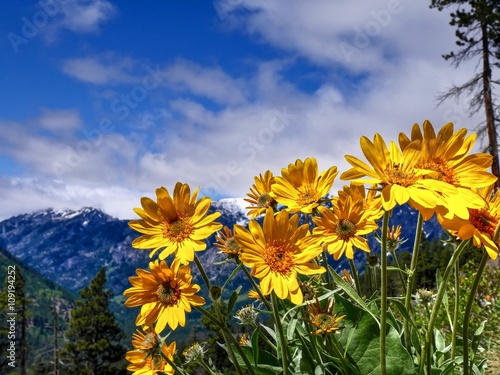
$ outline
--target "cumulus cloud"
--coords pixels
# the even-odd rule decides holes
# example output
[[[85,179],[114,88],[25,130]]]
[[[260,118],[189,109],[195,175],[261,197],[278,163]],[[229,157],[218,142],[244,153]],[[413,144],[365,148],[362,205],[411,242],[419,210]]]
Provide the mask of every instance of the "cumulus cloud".
[[[180,59],[166,69],[168,76],[167,80],[169,85],[177,91],[188,92],[194,95],[210,99],[219,104],[223,104],[236,105],[244,103],[246,99],[244,80],[231,77],[219,67],[205,67],[188,60]]]
[[[354,6],[348,1],[313,0],[308,2],[280,0],[273,1],[257,0],[242,0],[238,1],[218,0],[215,5],[222,24],[237,29],[254,36],[259,40],[280,49],[295,53],[309,60],[322,65],[339,65],[355,71],[377,71],[383,63],[402,56],[439,56],[455,46],[452,41],[453,31],[448,25],[448,15],[428,8],[428,5],[408,0],[378,0],[370,1],[369,6]]]
[[[106,54],[99,56],[90,56],[79,58],[72,58],[64,61],[62,67],[62,71],[66,74],[86,83],[98,85],[115,84],[120,83],[131,84],[140,82],[140,78],[133,75],[132,71],[135,65],[132,59],[128,58],[120,58],[113,54]]]
[[[141,205],[137,197],[140,192],[118,185],[96,187],[79,184],[65,184],[55,181],[33,178],[12,178],[0,177],[0,189],[3,193],[2,211],[0,215],[0,221],[22,213],[28,213],[49,208],[58,209],[72,209],[76,210],[86,206],[98,208],[112,216],[124,219],[131,219],[136,217],[132,208]]]
[[[57,110],[46,108],[42,108],[42,115],[38,119],[34,120],[39,123],[42,128],[52,131],[60,132],[77,129],[81,127],[82,123],[78,109],[69,109]]]
[[[157,62],[162,68],[160,89],[152,91],[139,103],[120,102],[127,114],[112,131],[89,140],[85,132],[94,129],[88,124],[83,124],[76,110],[45,109],[36,121],[1,123],[0,151],[27,168],[37,179],[5,178],[0,181],[9,201],[6,212],[26,212],[31,207],[79,208],[84,205],[99,207],[116,216],[130,218],[131,208],[137,206],[141,195],[154,196],[154,189],[161,185],[171,190],[178,180],[201,188],[202,193],[214,193],[218,196],[243,197],[253,182],[253,177],[269,169],[276,174],[294,160],[317,157],[321,171],[335,164],[341,172],[349,167],[344,158],[346,154],[362,157],[358,139],[363,135],[371,138],[378,132],[387,140],[396,140],[399,132],[409,132],[413,123],[428,119],[438,128],[449,121],[472,130],[478,122],[478,118],[468,118],[463,100],[436,108],[436,96],[454,82],[461,83],[475,69],[473,64],[463,66],[460,71],[452,70],[440,55],[453,48],[454,39],[445,15],[429,9],[426,4],[407,0],[372,1],[369,8],[361,9],[349,2],[313,1],[220,0],[216,5],[222,24],[236,27],[254,36],[261,42],[284,51],[283,58],[253,60],[254,67],[242,76],[235,76],[222,66],[206,65],[185,59]],[[65,60],[63,72],[91,85],[138,84],[137,63],[131,59],[110,54]],[[289,69],[307,60],[307,69],[320,77],[316,86],[303,88]],[[72,130],[64,134],[45,134],[39,130],[54,132],[66,125]],[[340,46],[341,42],[354,48],[349,60]],[[334,189],[340,189],[344,183],[337,178]],[[60,174],[54,173],[54,164],[62,167]],[[122,95],[115,90],[110,101]],[[362,33],[368,36],[368,42],[362,43]]]
[[[50,21],[42,30],[47,40],[53,42],[59,35],[65,31],[69,31],[77,33],[98,33],[102,25],[114,17],[117,13],[117,9],[112,3],[107,0],[79,0],[69,1],[45,0],[38,3],[40,9],[50,17]]]

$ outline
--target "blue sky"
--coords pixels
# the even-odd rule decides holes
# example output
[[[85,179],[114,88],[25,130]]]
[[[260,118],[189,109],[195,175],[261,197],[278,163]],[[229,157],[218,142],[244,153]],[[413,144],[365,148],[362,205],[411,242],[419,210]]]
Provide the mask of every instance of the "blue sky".
[[[185,182],[216,199],[222,197],[243,197],[249,190],[255,176],[269,169],[276,174],[297,159],[316,157],[321,171],[335,165],[342,171],[347,169],[344,154],[361,155],[358,138],[379,133],[387,140],[396,139],[399,132],[409,133],[412,125],[429,119],[437,129],[449,120],[472,131],[480,120],[466,116],[466,102],[450,102],[436,108],[436,97],[452,85],[464,82],[474,72],[474,62],[455,70],[440,56],[454,49],[454,29],[448,25],[448,15],[429,8],[425,1],[406,0],[336,1],[239,0],[203,1],[170,1],[47,0],[14,2],[0,14],[0,219],[49,207],[57,209],[93,206],[119,218],[134,218],[132,208],[138,206],[141,195],[154,196],[154,189],[162,185],[171,190],[177,181]],[[343,182],[337,179],[335,188],[342,188]]]

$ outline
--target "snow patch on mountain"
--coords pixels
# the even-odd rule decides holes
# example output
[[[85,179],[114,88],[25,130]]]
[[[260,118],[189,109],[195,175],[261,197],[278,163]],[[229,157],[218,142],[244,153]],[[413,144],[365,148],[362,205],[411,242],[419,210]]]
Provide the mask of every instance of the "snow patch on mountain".
[[[246,215],[247,211],[245,207],[249,206],[248,202],[244,201],[244,198],[222,198],[212,203],[212,207],[217,211],[221,211],[222,215],[228,216],[234,219],[234,223],[241,225],[246,225],[249,220],[248,216]]]

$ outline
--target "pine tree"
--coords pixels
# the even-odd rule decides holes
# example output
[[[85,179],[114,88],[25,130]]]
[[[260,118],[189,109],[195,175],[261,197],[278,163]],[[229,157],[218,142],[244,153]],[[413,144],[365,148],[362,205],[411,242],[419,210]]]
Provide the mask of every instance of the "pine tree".
[[[496,124],[500,120],[495,115],[495,108],[499,108],[494,103],[493,85],[500,83],[492,79],[492,67],[500,67],[500,2],[496,0],[431,0],[431,8],[437,8],[441,11],[449,7],[455,7],[456,10],[450,13],[451,18],[450,25],[456,27],[457,46],[461,48],[458,52],[451,52],[443,56],[447,60],[451,60],[456,68],[465,61],[476,58],[481,69],[468,81],[460,86],[455,86],[439,97],[440,103],[449,98],[457,98],[464,94],[472,96],[469,107],[470,113],[475,113],[484,108],[485,112],[485,126],[480,127],[478,134],[488,133],[488,151],[493,157],[492,172],[495,176],[500,177],[500,168],[498,149],[498,134]],[[500,188],[500,178],[495,185]]]
[[[89,286],[84,288],[79,292],[81,300],[77,301],[76,307],[72,310],[68,329],[65,334],[67,341],[60,355],[64,372],[79,375],[89,375],[126,374],[124,357],[126,349],[120,343],[124,336],[123,332],[116,323],[114,315],[109,309],[109,301],[112,296],[111,292],[105,289],[106,281],[106,272],[104,266],[91,281]]]

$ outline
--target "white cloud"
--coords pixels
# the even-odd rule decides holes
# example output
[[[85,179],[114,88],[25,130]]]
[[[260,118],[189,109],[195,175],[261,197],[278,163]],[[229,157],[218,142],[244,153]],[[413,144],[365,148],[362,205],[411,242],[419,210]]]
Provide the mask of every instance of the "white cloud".
[[[132,207],[140,206],[140,200],[141,192],[129,189],[119,185],[113,185],[97,187],[80,184],[65,184],[52,180],[41,180],[33,178],[10,178],[0,177],[0,189],[3,193],[2,211],[0,215],[0,221],[22,213],[28,213],[49,208],[58,209],[72,209],[76,210],[86,206],[98,208],[112,216],[124,219],[131,219],[136,217]]]
[[[454,47],[453,39],[453,31],[448,24],[448,15],[435,9],[429,9],[428,4],[409,0],[377,0],[353,4],[349,1],[314,0],[308,2],[281,0],[270,1],[262,0],[247,0],[233,1],[221,0],[215,3],[223,25],[240,29],[277,48],[295,53],[315,63],[326,65],[338,64],[352,70],[378,71],[385,61],[402,56],[439,56]]]
[[[69,1],[64,3],[61,10],[65,17],[61,21],[61,26],[76,32],[96,32],[101,24],[108,20],[116,14],[116,9],[108,0],[82,0],[78,1]]]
[[[43,29],[45,37],[48,41],[54,41],[63,31],[68,30],[77,33],[98,33],[101,26],[112,18],[117,14],[117,9],[112,3],[107,0],[74,0],[70,1],[50,0],[45,0],[38,3],[40,10],[50,17],[50,22]]]
[[[244,103],[246,99],[245,87],[243,79],[236,79],[227,75],[220,67],[204,67],[187,60],[181,59],[170,66],[165,70],[169,74],[167,81],[172,88],[177,91],[186,92],[213,100],[217,103],[222,104],[236,105]]]
[[[106,54],[101,56],[92,56],[80,58],[74,58],[64,61],[62,68],[64,73],[84,82],[99,85],[122,83],[126,83],[130,84],[140,82],[140,79],[134,76],[131,72],[134,67],[134,62],[129,58],[119,58],[113,54]]]
[[[37,122],[45,129],[52,131],[64,132],[70,130],[74,130],[80,128],[82,124],[82,121],[80,117],[79,111],[75,109],[61,110],[56,110],[46,108],[42,109],[42,114],[39,118],[35,120]]]
[[[425,3],[406,0],[372,1],[369,8],[361,8],[348,1],[287,1],[241,0],[237,2],[223,0],[219,3],[228,5],[221,14],[221,23],[239,22],[244,31],[257,36],[263,42],[287,52],[284,58],[267,61],[254,60],[253,72],[241,77],[233,76],[219,66],[209,66],[183,59],[162,63],[162,87],[135,107],[129,106],[126,118],[114,130],[89,147],[83,130],[90,128],[81,123],[77,110],[45,110],[36,122],[17,123],[1,122],[0,151],[29,169],[36,179],[3,179],[2,186],[8,203],[3,214],[33,211],[30,207],[79,208],[86,205],[99,207],[116,216],[131,218],[131,207],[137,206],[141,195],[154,196],[154,189],[162,185],[171,190],[178,180],[200,188],[204,192],[214,190],[222,196],[244,197],[253,182],[253,177],[269,169],[276,174],[299,158],[317,157],[321,172],[335,164],[341,172],[349,168],[343,156],[349,154],[362,157],[358,139],[363,135],[371,138],[379,132],[386,141],[396,140],[399,132],[409,133],[413,124],[429,119],[437,129],[450,120],[458,127],[474,128],[480,116],[469,119],[464,111],[466,99],[436,108],[435,96],[453,83],[463,83],[474,69],[473,63],[454,71],[440,56],[453,48],[454,37],[445,14],[429,9]],[[111,54],[66,60],[63,72],[82,81],[97,85],[110,85],[120,83],[139,83],[135,61]],[[304,90],[287,70],[302,58],[308,61],[310,70],[319,65],[325,80],[318,88]],[[378,19],[380,31],[371,36],[365,47],[355,43],[357,34],[369,30]],[[71,132],[61,135],[44,135],[29,125],[34,123],[50,131],[63,127],[65,122],[72,124]],[[339,43],[349,43],[359,50],[348,60]],[[69,170],[61,176],[54,175],[54,162],[69,165]],[[360,80],[351,80],[351,74],[365,73]],[[111,100],[120,93],[108,87]],[[337,178],[334,189],[340,189],[344,183]],[[347,91],[343,85],[346,80],[352,85]],[[384,21],[385,10],[392,16]]]

